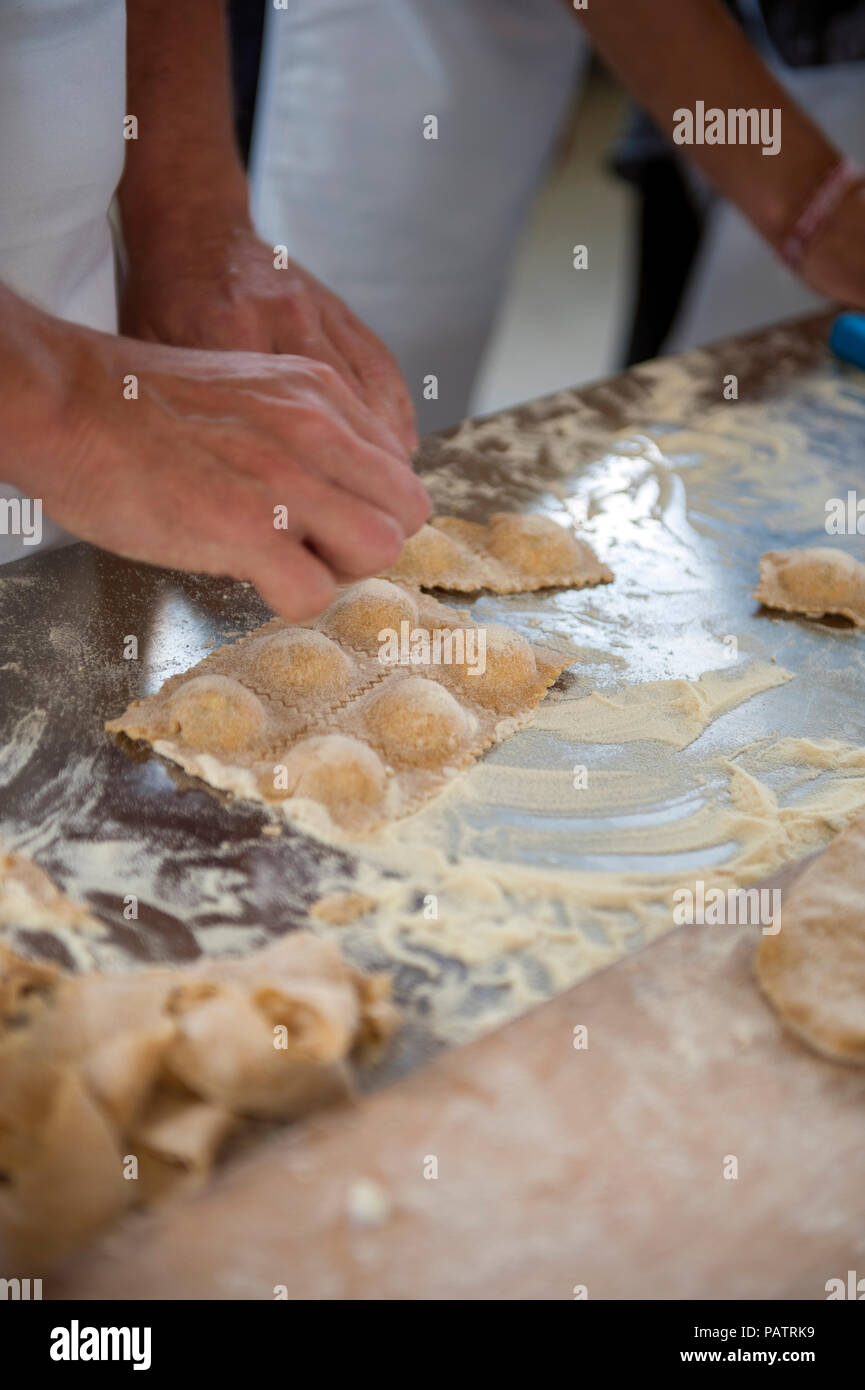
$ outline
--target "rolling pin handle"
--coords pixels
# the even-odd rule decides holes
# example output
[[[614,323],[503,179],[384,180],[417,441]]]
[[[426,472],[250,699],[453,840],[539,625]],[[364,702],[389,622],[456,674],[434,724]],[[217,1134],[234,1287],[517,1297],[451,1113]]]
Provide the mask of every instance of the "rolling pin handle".
[[[860,367],[865,369],[865,313],[857,312],[848,312],[840,315],[833,322],[830,337],[830,347],[837,356]]]

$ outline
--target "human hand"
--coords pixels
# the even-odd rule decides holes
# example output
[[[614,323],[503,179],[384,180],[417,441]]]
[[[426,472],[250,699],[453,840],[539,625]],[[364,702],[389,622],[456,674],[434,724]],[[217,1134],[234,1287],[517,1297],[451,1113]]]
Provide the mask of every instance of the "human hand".
[[[417,530],[430,512],[427,494],[389,430],[367,408],[332,366],[303,357],[246,352],[210,352],[168,347],[86,330],[39,313],[4,291],[15,306],[1,337],[0,405],[7,445],[3,475],[29,495],[42,498],[46,513],[80,537],[130,558],[160,565],[253,580],[266,601],[289,622],[313,617],[331,602],[336,582],[379,573],[398,557],[405,537]],[[274,527],[275,508],[286,508],[287,529]],[[130,377],[136,380],[137,398],[128,399]],[[18,330],[10,343],[10,318]]]
[[[296,354],[329,364],[408,451],[417,445],[414,409],[400,370],[388,349],[339,298],[292,260],[277,270],[273,250],[242,222],[221,227],[215,218],[210,230],[202,235],[170,230],[147,240],[137,236],[121,308],[121,330],[131,336],[176,346]]]

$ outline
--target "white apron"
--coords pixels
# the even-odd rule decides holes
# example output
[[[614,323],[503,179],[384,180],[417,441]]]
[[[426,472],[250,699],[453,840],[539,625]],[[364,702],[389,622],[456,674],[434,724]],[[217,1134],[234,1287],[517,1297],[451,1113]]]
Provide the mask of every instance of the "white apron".
[[[98,329],[116,332],[116,302],[113,246],[107,214],[122,169],[125,96],[125,0],[0,0],[0,281],[51,314]],[[25,543],[21,535],[4,534],[6,508],[0,508],[0,563],[33,553],[39,546]],[[41,547],[46,548],[74,539],[43,517]],[[13,487],[0,483],[0,499],[19,496]]]
[[[272,244],[279,244],[341,297],[394,351],[415,399],[421,434],[450,425],[467,414],[472,385],[494,318],[521,227],[572,102],[588,51],[580,26],[559,0],[287,0],[284,8],[268,7],[250,170],[254,212],[259,231]],[[424,120],[437,117],[438,140],[424,139]],[[424,395],[424,378],[437,377],[438,399]]]

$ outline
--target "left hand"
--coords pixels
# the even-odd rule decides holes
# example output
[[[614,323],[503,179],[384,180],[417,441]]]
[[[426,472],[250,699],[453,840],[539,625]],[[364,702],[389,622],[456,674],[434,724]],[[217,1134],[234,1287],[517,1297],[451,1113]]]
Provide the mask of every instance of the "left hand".
[[[121,305],[121,331],[128,336],[177,346],[225,350],[296,354],[331,365],[363,403],[384,423],[404,448],[411,451],[418,442],[411,398],[394,358],[379,338],[356,317],[345,303],[295,262],[276,270],[273,249],[256,237],[250,226],[233,226],[226,230],[157,242],[133,255]]]

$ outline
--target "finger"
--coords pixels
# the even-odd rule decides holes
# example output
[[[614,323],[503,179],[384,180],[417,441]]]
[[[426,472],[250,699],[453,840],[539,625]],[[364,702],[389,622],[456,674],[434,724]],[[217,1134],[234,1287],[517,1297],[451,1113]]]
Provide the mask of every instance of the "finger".
[[[404,466],[389,454],[359,438],[350,427],[336,416],[327,417],[316,413],[310,414],[301,428],[294,422],[292,443],[297,457],[298,441],[302,441],[300,453],[304,466],[316,470],[333,485],[395,518],[401,527],[403,537],[414,534],[429,516],[431,505],[426,489],[411,469]]]
[[[395,520],[403,538],[415,533],[429,516],[431,505],[427,491],[415,474],[388,454],[360,439],[331,408],[317,408],[310,403],[276,402],[267,397],[267,415],[253,428],[229,430],[223,422],[211,446],[227,467],[254,486],[263,486],[290,515],[291,501],[298,488],[319,483],[377,508]]]
[[[368,388],[338,344],[322,330],[314,334],[306,334],[303,339],[304,353],[316,362],[332,369],[336,380],[321,379],[321,386],[335,402],[357,432],[365,439],[397,457],[405,467],[410,462],[404,438],[394,426],[390,411],[380,399],[377,403],[378,409],[366,399]],[[297,343],[294,339],[290,349],[292,355],[297,353]],[[287,343],[284,350],[289,352]]]
[[[360,382],[362,398],[370,410],[384,419],[396,434],[402,445],[410,452],[417,448],[418,440],[414,408],[409,391],[396,360],[382,341],[344,306],[335,307],[323,306],[322,321],[329,338],[344,359],[349,363],[356,378]]]
[[[336,592],[336,580],[325,562],[313,553],[301,542],[283,534],[262,548],[252,568],[243,575],[252,581],[267,604],[283,619],[292,623],[303,622],[318,615],[332,602]]]
[[[274,349],[276,353],[287,356],[303,356],[331,367],[356,399],[361,399],[361,383],[351,364],[336,347],[326,334],[319,321],[314,329],[310,329],[299,336],[296,332],[289,335],[276,334],[274,340]]]
[[[197,417],[190,422],[194,442],[206,443],[233,472],[273,491],[286,506],[300,480],[316,478],[383,511],[398,522],[404,537],[415,533],[428,517],[431,506],[427,491],[412,470],[388,453],[360,438],[330,401],[323,401],[320,390],[295,389],[291,396],[281,398],[267,382],[259,382],[267,391],[220,392],[213,397],[214,417],[206,422]],[[242,415],[238,407],[248,400],[251,407]],[[317,377],[324,370],[316,364]]]
[[[394,431],[402,446],[410,453],[418,444],[415,417],[411,397],[396,360],[382,341],[345,303],[322,283],[306,272],[304,276],[306,294],[303,298],[305,311],[315,306],[323,330],[340,360],[349,364],[353,379],[360,385],[360,394],[371,411]]]
[[[306,543],[325,563],[333,574],[344,579],[357,579],[378,574],[392,566],[400,555],[404,539],[401,527],[391,516],[362,500],[332,489],[332,495],[316,498],[308,508],[304,503],[302,518]]]
[[[259,547],[287,537],[308,544],[328,565],[340,573],[357,577],[375,574],[391,566],[401,553],[404,536],[402,528],[393,515],[319,477],[300,475],[293,478],[285,489],[257,485],[255,490],[261,497],[252,544]],[[286,524],[277,530],[272,519],[281,513]],[[251,532],[246,528],[246,543],[250,542]]]
[[[290,530],[274,531],[270,520],[272,509],[262,504],[260,533],[252,562],[239,558],[239,566],[255,582],[263,596],[282,616],[298,622],[323,610],[332,601],[336,580],[352,580],[376,574],[391,566],[402,549],[402,532],[393,518],[325,484],[305,479],[294,491],[290,504]]]

